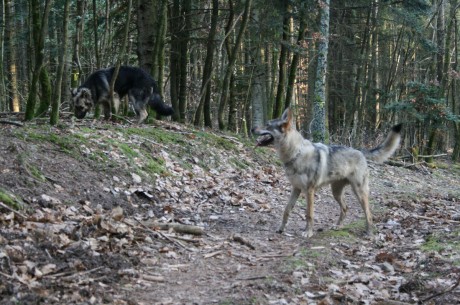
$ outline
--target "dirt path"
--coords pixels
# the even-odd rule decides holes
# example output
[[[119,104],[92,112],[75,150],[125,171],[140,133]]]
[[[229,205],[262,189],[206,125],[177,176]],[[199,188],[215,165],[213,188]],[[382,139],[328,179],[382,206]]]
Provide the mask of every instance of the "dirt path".
[[[379,304],[401,303],[453,304],[459,299],[460,229],[460,168],[452,164],[436,169],[420,168],[413,170],[386,165],[371,164],[371,199],[376,227],[374,238],[365,237],[362,211],[349,190],[345,196],[350,208],[343,230],[334,230],[333,226],[340,212],[327,187],[317,194],[315,236],[308,241],[301,237],[305,201],[301,199],[293,212],[284,235],[275,234],[290,190],[281,168],[271,150],[256,150],[232,136],[206,133],[167,124],[168,129],[147,127],[136,129],[116,126],[96,125],[63,129],[1,127],[0,180],[1,192],[26,208],[13,211],[4,205],[0,206],[0,304],[67,303],[72,304]],[[204,234],[196,235],[162,230],[157,224],[176,223],[203,228]]]

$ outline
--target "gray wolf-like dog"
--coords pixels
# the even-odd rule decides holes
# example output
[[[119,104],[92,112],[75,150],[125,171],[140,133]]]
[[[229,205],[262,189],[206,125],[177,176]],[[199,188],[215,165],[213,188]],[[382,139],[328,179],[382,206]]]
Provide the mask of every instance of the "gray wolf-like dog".
[[[148,114],[146,107],[148,105],[154,109],[158,114],[166,116],[174,114],[173,108],[165,104],[160,96],[157,84],[153,78],[146,72],[140,68],[125,66],[121,66],[114,86],[114,91],[118,96],[114,96],[114,105],[117,111],[119,99],[127,95],[131,104],[132,104],[137,115],[138,123],[142,123],[147,118]],[[109,93],[110,88],[110,84],[115,68],[111,68],[98,70],[91,74],[80,87],[72,89],[72,96],[75,112],[75,116],[80,119],[84,118],[87,113],[94,107],[101,105],[104,107],[104,114],[106,119],[110,118],[111,112]]]
[[[264,128],[256,127],[251,131],[258,136],[257,146],[266,146],[273,143],[284,166],[286,174],[292,186],[292,191],[288,203],[285,208],[281,224],[277,232],[281,234],[284,230],[290,213],[301,192],[305,193],[307,202],[306,217],[306,230],[302,235],[308,238],[313,236],[314,210],[314,193],[320,186],[330,184],[333,196],[340,206],[340,214],[337,224],[339,228],[342,224],[348,209],[343,197],[343,190],[346,185],[350,185],[364,211],[367,225],[366,229],[368,234],[372,235],[372,217],[368,199],[369,195],[367,159],[377,162],[383,162],[389,158],[399,146],[402,124],[394,126],[384,141],[378,146],[371,150],[358,150],[343,146],[328,146],[321,143],[313,143],[303,137],[293,126],[291,109],[287,108],[281,118],[269,121]]]

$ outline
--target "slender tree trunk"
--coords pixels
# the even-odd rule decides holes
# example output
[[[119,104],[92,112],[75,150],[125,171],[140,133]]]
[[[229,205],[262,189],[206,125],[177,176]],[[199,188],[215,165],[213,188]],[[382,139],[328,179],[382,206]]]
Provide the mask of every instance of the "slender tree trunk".
[[[16,54],[17,56],[16,35],[15,28],[13,19],[14,9],[13,0],[5,0],[5,23],[6,27],[5,29],[6,33],[5,34],[7,42],[7,56],[9,79],[9,92],[10,98],[9,102],[10,110],[13,112],[20,112],[20,105],[18,93],[17,69]]]
[[[200,101],[194,117],[194,125],[198,127],[201,123],[201,117],[205,110],[204,109],[205,105],[210,108],[211,86],[211,79],[212,75],[213,63],[215,44],[215,36],[217,31],[217,27],[219,4],[219,0],[212,0],[212,10],[210,31],[209,32],[207,42],[207,46],[205,64],[203,70],[202,82],[200,94]],[[205,127],[212,127],[211,117],[207,118],[205,117]],[[210,109],[207,110],[208,115],[210,115]]]
[[[165,60],[165,53],[166,39],[168,19],[167,20],[168,4],[168,0],[161,0],[161,4],[159,10],[159,14],[158,27],[155,41],[156,41],[152,60],[153,64],[153,68],[151,72],[153,76],[157,81],[161,96],[165,95],[163,91],[164,84],[163,83],[163,79]]]
[[[179,67],[180,71],[179,88],[179,122],[185,123],[186,119],[187,97],[187,80],[188,72],[187,74],[188,51],[188,45],[190,37],[191,21],[191,0],[183,0],[182,17],[184,21],[184,26],[181,30],[179,46],[180,50],[180,56]]]
[[[454,147],[452,155],[452,161],[456,162],[460,161],[460,123],[453,122],[454,136]],[[457,19],[455,15],[454,20],[454,64],[452,68],[455,72],[458,67],[458,58],[459,54],[458,49],[458,30]],[[455,79],[452,82],[452,100],[451,109],[452,113],[456,114],[460,114],[460,107],[458,106],[457,95],[457,83],[460,81]]]
[[[98,28],[98,24],[97,7],[96,0],[92,0],[93,16],[93,23],[94,43],[94,47],[96,62],[96,70],[100,69],[101,65],[100,61],[99,48]]]
[[[306,24],[302,13],[301,13],[298,32],[297,42],[297,46],[299,49],[294,54],[291,62],[288,80],[284,108],[285,109],[291,105],[293,98],[298,64],[300,59],[300,52],[301,44],[304,39],[305,32],[306,28]]]
[[[233,48],[231,54],[229,54],[229,61],[226,70],[223,83],[221,96],[219,106],[218,113],[218,117],[219,129],[224,130],[226,129],[225,121],[224,118],[229,96],[229,93],[231,77],[236,60],[238,47],[241,43],[243,36],[247,26],[252,0],[246,0],[242,22]]]
[[[312,134],[314,141],[322,142],[326,142],[326,82],[327,62],[328,50],[329,28],[329,20],[330,0],[319,0],[320,12],[321,12],[320,29],[321,37],[318,46],[318,63],[315,81],[315,93],[313,107],[313,115]]]
[[[283,32],[282,37],[281,50],[279,60],[279,73],[277,90],[274,108],[273,117],[277,118],[281,116],[283,111],[283,106],[286,104],[282,101],[284,97],[285,99],[286,65],[288,54],[288,50],[287,45],[289,41],[290,34],[291,12],[291,7],[288,0],[283,0],[284,11],[283,12]]]
[[[68,32],[69,16],[70,0],[65,0],[64,7],[63,29],[62,36],[62,43],[60,51],[61,53],[59,56],[59,64],[57,73],[56,77],[56,81],[54,99],[52,103],[50,118],[50,124],[55,126],[58,122],[59,118],[59,110],[61,98],[61,94],[62,82],[66,63],[65,62],[67,50]]]
[[[46,0],[45,5],[44,11],[40,19],[40,1],[36,0],[31,0],[32,12],[32,27],[35,49],[35,65],[32,77],[32,81],[30,87],[26,107],[25,120],[32,120],[35,114],[35,110],[38,87],[39,78],[43,67],[44,55],[44,45],[46,33],[48,26],[49,13],[51,8],[51,4],[52,0]]]
[[[252,60],[254,67],[251,90],[252,118],[252,126],[256,127],[263,125],[265,121],[264,104],[265,100],[264,89],[263,85],[265,80],[265,68],[262,63],[263,53],[263,48],[255,47],[252,53]]]
[[[173,0],[173,4],[171,10],[171,17],[170,21],[171,35],[170,62],[170,91],[171,103],[174,110],[174,114],[172,116],[172,120],[177,121],[180,119],[179,103],[180,73],[180,45],[178,37],[180,30],[180,0]]]
[[[0,15],[0,112],[6,110],[7,106],[6,97],[7,97],[5,85],[4,62],[4,52],[5,34],[4,36],[5,30],[5,0],[1,0]]]
[[[80,80],[82,76],[82,69],[80,61],[80,56],[82,45],[81,45],[84,28],[84,18],[86,10],[86,0],[77,0],[76,17],[75,15],[76,25],[76,30],[74,38],[73,54],[72,63],[73,61],[72,67],[72,71],[71,88],[75,88],[79,86]]]
[[[106,114],[106,119],[109,119],[110,113],[111,113],[115,112],[117,110],[115,106],[114,97],[114,87],[116,79],[117,79],[122,60],[125,56],[128,43],[130,18],[132,9],[132,0],[128,0],[127,14],[124,32],[124,36],[122,45],[113,75],[110,84],[110,111],[112,111],[108,114]]]

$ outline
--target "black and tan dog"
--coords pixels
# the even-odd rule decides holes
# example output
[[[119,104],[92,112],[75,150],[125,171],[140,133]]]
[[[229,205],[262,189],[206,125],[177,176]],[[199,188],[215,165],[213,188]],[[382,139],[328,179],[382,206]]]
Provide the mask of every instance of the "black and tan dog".
[[[319,143],[313,143],[303,137],[295,128],[292,123],[292,115],[290,109],[286,109],[281,118],[270,121],[264,128],[253,128],[253,133],[259,135],[257,146],[266,146],[273,142],[284,165],[287,176],[292,186],[292,192],[284,212],[282,222],[277,232],[283,232],[290,213],[302,191],[306,194],[307,207],[306,214],[306,230],[303,235],[307,238],[313,236],[314,210],[314,193],[321,186],[330,184],[334,198],[339,203],[341,211],[337,224],[340,228],[348,210],[343,197],[343,190],[346,185],[351,185],[353,191],[361,205],[365,214],[368,234],[372,234],[372,217],[368,201],[369,193],[367,159],[377,162],[383,162],[389,158],[399,146],[400,138],[401,124],[395,126],[381,145],[369,151],[355,149],[343,146],[329,146]]]
[[[160,115],[168,116],[174,113],[173,108],[164,103],[159,93],[158,87],[154,79],[146,72],[139,68],[127,66],[121,66],[114,86],[114,91],[117,95],[114,96],[114,104],[117,109],[119,102],[119,98],[123,98],[127,94],[130,102],[133,106],[138,118],[138,123],[142,123],[147,118],[148,114],[146,108],[148,104],[152,108]],[[104,113],[106,118],[110,117],[111,111],[109,94],[110,84],[115,68],[101,69],[91,74],[79,88],[72,89],[72,96],[75,112],[75,116],[80,119],[84,118],[89,111],[94,107],[101,105],[104,107]]]

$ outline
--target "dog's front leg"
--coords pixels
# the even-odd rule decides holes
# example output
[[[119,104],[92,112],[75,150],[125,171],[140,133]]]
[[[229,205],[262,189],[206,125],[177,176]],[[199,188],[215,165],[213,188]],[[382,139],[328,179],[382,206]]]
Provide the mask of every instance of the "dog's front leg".
[[[295,204],[301,192],[301,190],[297,188],[293,187],[292,188],[292,189],[290,197],[288,203],[285,208],[281,225],[277,231],[277,233],[281,233],[283,232],[288,219],[289,215]]]
[[[302,236],[308,238],[313,236],[314,215],[314,195],[315,189],[313,188],[308,188],[306,192],[307,201],[306,218],[306,229]]]

